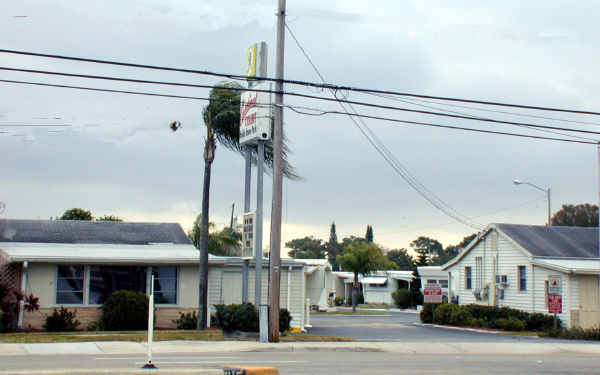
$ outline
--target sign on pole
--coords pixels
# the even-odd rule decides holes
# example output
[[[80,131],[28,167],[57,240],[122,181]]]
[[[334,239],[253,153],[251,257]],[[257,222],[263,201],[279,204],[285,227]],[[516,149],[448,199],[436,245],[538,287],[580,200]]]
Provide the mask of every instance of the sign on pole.
[[[548,278],[548,294],[552,294],[561,295],[562,293],[562,289],[561,276],[559,275],[549,275]]]
[[[271,91],[271,82],[261,82],[253,86],[251,90],[246,91],[241,94],[240,121],[240,136],[239,140],[240,144],[252,144],[258,141],[267,141],[271,139],[272,125],[272,118],[271,97],[270,92],[260,92],[252,90],[260,90]]]
[[[562,296],[557,294],[549,294],[548,297],[548,312],[551,314],[561,314],[562,312]]]
[[[437,284],[426,284],[424,288],[423,295],[424,293],[424,303],[432,303],[437,304],[442,303],[442,290],[441,285],[436,283]]]
[[[242,257],[253,257],[255,248],[254,244],[255,236],[255,214],[252,212],[248,212],[243,215],[242,246]]]
[[[246,76],[250,78],[261,77],[266,77],[267,73],[268,50],[266,42],[261,42],[252,45],[247,51],[247,55]]]

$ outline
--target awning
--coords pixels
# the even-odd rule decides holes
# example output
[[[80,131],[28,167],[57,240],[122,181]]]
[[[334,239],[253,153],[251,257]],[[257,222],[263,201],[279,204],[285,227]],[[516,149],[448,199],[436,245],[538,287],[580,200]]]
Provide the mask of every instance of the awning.
[[[387,282],[387,278],[385,277],[366,277],[359,281],[363,284],[373,284],[382,285],[386,283]]]

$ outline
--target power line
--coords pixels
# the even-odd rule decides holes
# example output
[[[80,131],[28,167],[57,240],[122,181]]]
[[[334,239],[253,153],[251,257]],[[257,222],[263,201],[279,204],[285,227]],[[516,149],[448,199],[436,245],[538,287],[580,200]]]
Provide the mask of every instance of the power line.
[[[250,77],[239,75],[200,70],[177,68],[143,64],[86,58],[14,50],[4,49],[0,49],[0,53],[5,53],[59,59],[83,62],[102,64],[167,71],[199,74],[241,80],[253,79],[267,81],[321,88],[337,91],[344,90],[365,93],[373,93],[386,94],[419,98],[487,105],[508,107],[546,111],[560,112],[578,114],[592,115],[599,116],[600,112],[567,109],[552,107],[535,106],[469,99],[437,96],[394,91],[369,89],[329,84],[324,82],[321,84],[312,82],[295,80],[278,79],[266,77]]]
[[[414,177],[391,152],[361,118],[355,119],[352,115],[348,113],[350,119],[355,125],[367,140],[384,159],[405,181],[410,186],[433,206],[448,216],[465,225],[480,230],[481,225],[471,222],[470,220],[440,199]],[[286,25],[288,31],[321,80],[325,82],[324,78],[316,66],[312,61],[288,25]],[[337,92],[330,89],[330,93],[336,98],[341,108],[346,112],[348,112],[341,100],[337,98]],[[355,114],[356,110],[352,107],[352,104],[348,104]]]
[[[379,120],[410,124],[453,129],[458,130],[473,131],[483,133],[487,133],[539,139],[589,144],[598,144],[595,142],[588,142],[557,138],[535,136],[516,133],[502,132],[444,125],[408,121],[384,117],[365,115],[356,113],[337,111],[325,111],[318,109],[303,107],[299,108],[321,111],[318,115],[333,114],[343,115],[360,118],[367,118]],[[74,89],[90,91],[129,94],[147,96],[206,101],[215,100],[209,98],[155,93],[134,91],[96,88],[81,86],[54,84],[27,81],[7,80],[0,79],[0,82],[18,84],[62,88]],[[303,115],[316,115],[300,111],[294,106],[286,105],[285,107]],[[259,106],[269,106],[267,105],[256,104]]]
[[[501,124],[532,127],[543,129],[559,130],[589,134],[596,134],[600,135],[600,132],[596,131],[575,129],[508,121],[498,120],[437,112],[427,111],[362,102],[340,99],[335,96],[335,91],[333,91],[335,99],[324,97],[297,93],[297,92],[282,91],[283,95],[288,95],[311,99],[340,102],[348,104],[357,105],[381,109],[401,111],[429,115],[455,118],[460,119],[479,121]],[[109,76],[69,73],[39,70],[4,67],[0,67],[0,70],[50,75],[80,78],[104,80],[135,83],[165,85],[171,86],[213,89],[215,85],[190,84],[177,82],[146,80]],[[251,91],[270,93],[277,93],[277,91],[269,90],[256,89]],[[247,91],[247,89],[240,87],[231,87],[230,90]]]
[[[51,124],[8,124],[0,123],[0,127],[69,127],[73,126],[69,124],[55,124],[57,125]]]

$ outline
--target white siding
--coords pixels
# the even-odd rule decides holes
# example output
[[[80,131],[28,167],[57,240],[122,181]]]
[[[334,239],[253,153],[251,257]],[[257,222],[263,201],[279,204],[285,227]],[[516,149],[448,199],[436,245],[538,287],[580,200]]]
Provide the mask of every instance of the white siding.
[[[558,315],[566,327],[570,326],[570,309],[578,309],[578,295],[576,279],[560,272],[543,268],[539,266],[535,266],[534,290],[535,292],[535,308],[529,311],[548,314],[548,310],[546,302],[545,283],[549,275],[561,275],[562,293],[563,313]]]
[[[504,299],[498,298],[498,306],[505,306],[526,311],[533,311],[532,300],[532,290],[531,286],[532,282],[532,273],[530,261],[513,243],[504,236],[500,235],[498,239],[498,275],[507,275],[509,285],[504,290]],[[519,291],[519,281],[518,266],[526,266],[526,283],[527,290],[523,291]]]

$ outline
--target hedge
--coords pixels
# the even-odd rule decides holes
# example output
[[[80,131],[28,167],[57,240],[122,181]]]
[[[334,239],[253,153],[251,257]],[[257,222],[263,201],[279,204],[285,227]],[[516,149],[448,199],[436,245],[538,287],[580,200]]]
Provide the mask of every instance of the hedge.
[[[243,304],[222,305],[215,305],[216,310],[215,321],[215,325],[227,333],[239,331],[244,332],[259,332],[259,315],[258,311],[254,305],[250,303],[241,303]],[[279,318],[279,326],[280,332],[284,333],[290,330],[290,323],[293,318],[287,309],[280,309]]]
[[[471,326],[502,329],[514,331],[519,331],[524,330],[541,332],[551,330],[554,325],[554,316],[541,313],[530,313],[523,311],[506,307],[497,307],[478,305],[473,304],[460,306],[455,304],[443,303],[436,307],[432,304],[425,304],[420,314],[421,321],[424,323],[434,323],[446,325]],[[557,324],[560,328],[561,322],[558,318]]]

